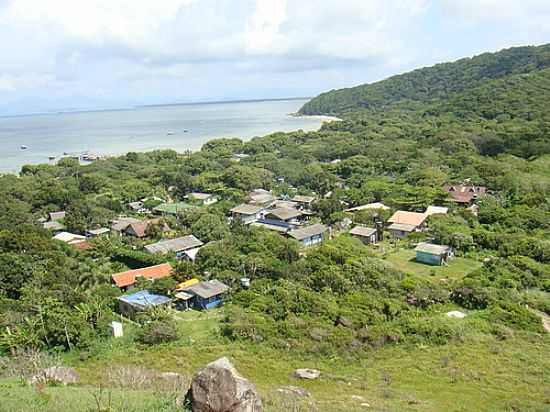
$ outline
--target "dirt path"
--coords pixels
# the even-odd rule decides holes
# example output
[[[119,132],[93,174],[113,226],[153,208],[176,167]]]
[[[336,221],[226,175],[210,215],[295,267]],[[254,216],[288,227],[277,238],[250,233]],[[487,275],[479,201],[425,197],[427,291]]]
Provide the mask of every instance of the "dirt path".
[[[542,323],[543,327],[546,331],[550,333],[550,316],[543,312],[533,309],[529,308],[530,311],[536,315],[541,318]]]

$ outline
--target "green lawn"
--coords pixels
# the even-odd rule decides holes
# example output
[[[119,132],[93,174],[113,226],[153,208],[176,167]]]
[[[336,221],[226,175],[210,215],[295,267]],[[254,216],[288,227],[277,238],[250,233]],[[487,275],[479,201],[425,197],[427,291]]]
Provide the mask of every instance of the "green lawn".
[[[448,265],[440,266],[433,266],[415,261],[415,251],[408,249],[401,249],[387,254],[384,258],[389,262],[397,269],[409,274],[425,276],[433,275],[439,278],[459,279],[471,272],[481,267],[482,263],[472,259],[456,257],[449,261]]]

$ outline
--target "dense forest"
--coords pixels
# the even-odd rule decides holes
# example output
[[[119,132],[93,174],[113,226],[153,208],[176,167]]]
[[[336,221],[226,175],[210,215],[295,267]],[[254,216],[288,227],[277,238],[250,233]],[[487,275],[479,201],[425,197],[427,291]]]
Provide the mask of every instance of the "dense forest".
[[[531,372],[516,373],[508,382],[510,395],[500,400],[494,393],[490,397],[497,410],[544,410],[547,395],[514,393],[515,384],[543,388],[549,384],[547,375],[549,341],[541,320],[550,314],[550,114],[550,46],[511,49],[419,70],[370,85],[323,94],[303,107],[301,114],[336,114],[344,120],[327,123],[316,132],[277,133],[244,142],[238,139],[218,139],[205,144],[199,152],[180,154],[170,150],[129,154],[84,165],[73,159],[63,159],[56,165],[27,165],[19,175],[0,175],[0,351],[8,360],[31,350],[60,354],[84,370],[93,367],[93,359],[110,356],[104,348],[111,343],[109,323],[116,318],[116,299],[122,292],[111,285],[111,274],[169,261],[175,272],[168,280],[136,283],[134,290],[149,289],[169,295],[175,284],[192,278],[221,280],[232,288],[224,308],[206,340],[214,352],[255,353],[262,351],[317,362],[338,359],[354,364],[386,348],[405,347],[412,355],[424,348],[457,348],[513,344],[539,351],[524,360]],[[297,241],[264,229],[228,221],[229,209],[247,200],[248,192],[261,187],[286,200],[298,194],[315,196],[313,220],[331,227],[331,236],[322,245],[303,251]],[[108,225],[120,215],[139,216],[127,204],[143,198],[183,201],[190,192],[214,193],[220,201],[160,218],[168,233],[154,226],[145,239],[113,236],[89,240],[91,247],[80,249],[56,240],[39,222],[51,212],[67,211],[62,224],[70,233],[81,234]],[[431,205],[447,206],[449,214],[429,216],[426,230],[396,241],[387,236],[377,247],[367,246],[347,233],[348,223],[372,225],[373,219],[385,222],[395,210],[421,212]],[[146,357],[179,349],[187,337],[170,314],[155,311],[143,315],[124,343]],[[151,241],[192,234],[206,243],[193,262],[144,253],[143,246]],[[457,260],[446,268],[425,268],[408,262],[415,244],[428,240],[453,247]],[[465,183],[487,187],[489,193],[478,201],[475,210],[452,203],[443,185]],[[346,212],[351,207],[382,201],[390,210]],[[392,408],[415,408],[413,403],[387,397]],[[463,377],[467,390],[476,391],[481,379]],[[443,315],[454,309],[469,314],[461,321]],[[241,287],[241,277],[253,279],[250,288]],[[261,386],[270,389],[268,378],[259,373]],[[348,406],[326,408],[316,410],[353,410]],[[248,154],[236,163],[234,154]],[[513,409],[518,401],[528,409]],[[94,374],[88,382],[102,380]],[[336,374],[340,366],[330,364]]]

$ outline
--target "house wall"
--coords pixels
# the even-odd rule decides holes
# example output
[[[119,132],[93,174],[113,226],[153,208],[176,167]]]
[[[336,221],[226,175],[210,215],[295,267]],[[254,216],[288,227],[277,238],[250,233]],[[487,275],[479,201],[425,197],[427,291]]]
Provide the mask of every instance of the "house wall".
[[[376,243],[376,234],[369,236],[361,236],[357,235],[353,236],[360,240],[365,244],[372,244]]]
[[[405,237],[410,233],[408,232],[407,232],[396,230],[389,230],[391,234],[394,238],[401,239]]]
[[[245,224],[249,224],[255,222],[258,218],[258,216],[256,215],[248,215],[236,214],[235,217],[236,218],[240,220],[241,220],[241,222]]]
[[[223,304],[223,297],[222,295],[218,295],[208,299],[204,299],[198,296],[195,296],[194,301],[194,306],[196,309],[205,310],[211,309],[219,306]]]
[[[424,252],[417,251],[416,254],[416,261],[427,264],[432,265],[441,266],[442,262],[442,258],[440,255],[436,255]]]
[[[321,235],[316,235],[305,239],[301,241],[301,243],[303,247],[310,247],[319,244],[323,241],[323,236]]]

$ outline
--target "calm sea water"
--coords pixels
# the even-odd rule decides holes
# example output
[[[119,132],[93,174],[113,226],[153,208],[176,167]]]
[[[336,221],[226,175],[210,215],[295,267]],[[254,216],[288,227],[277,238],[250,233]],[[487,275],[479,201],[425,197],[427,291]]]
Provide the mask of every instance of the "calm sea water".
[[[49,160],[49,156],[56,156],[57,160],[64,152],[77,153],[86,151],[106,155],[124,154],[129,151],[147,151],[157,149],[173,149],[181,152],[187,149],[195,150],[210,139],[222,137],[237,137],[244,140],[278,131],[314,130],[320,127],[324,119],[315,117],[298,117],[288,116],[300,108],[307,100],[285,100],[277,101],[245,102],[144,107],[135,109],[22,116],[0,118],[0,173],[18,172],[22,165],[53,162]],[[20,145],[25,145],[29,148],[23,151]]]

